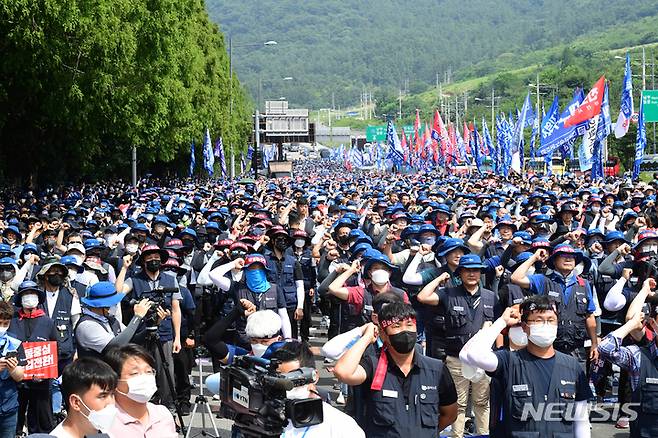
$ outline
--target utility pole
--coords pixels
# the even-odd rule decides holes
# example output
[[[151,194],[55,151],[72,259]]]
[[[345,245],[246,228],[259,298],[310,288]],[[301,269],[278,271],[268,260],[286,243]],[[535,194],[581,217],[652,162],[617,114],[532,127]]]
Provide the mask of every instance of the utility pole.
[[[495,137],[495,127],[496,129],[495,122],[495,96],[494,89],[492,86],[491,97],[491,131],[492,141],[494,141]]]
[[[252,166],[254,169],[254,179],[257,180],[258,176],[259,158],[258,158],[260,150],[260,146],[259,117],[259,110],[260,109],[256,108],[255,113],[255,131],[254,129],[255,137],[255,150],[254,150]]]
[[[135,145],[132,146],[131,156],[132,178],[132,186],[135,187],[137,186],[137,150]],[[655,141],[655,127],[654,129],[654,143]]]
[[[436,76],[436,87],[438,91],[439,88],[439,74],[437,71]]]
[[[401,111],[402,103],[402,89],[400,89],[399,92],[399,106],[398,119],[401,119],[402,117],[402,109]]]
[[[456,124],[459,125],[459,118],[458,105],[459,99],[458,95],[455,95],[455,116]]]
[[[646,60],[645,49],[643,46],[642,53],[642,82],[643,86],[642,91],[646,90]]]
[[[467,113],[467,91],[464,91],[464,117],[466,117]]]
[[[335,110],[335,92],[332,92],[332,109]]]

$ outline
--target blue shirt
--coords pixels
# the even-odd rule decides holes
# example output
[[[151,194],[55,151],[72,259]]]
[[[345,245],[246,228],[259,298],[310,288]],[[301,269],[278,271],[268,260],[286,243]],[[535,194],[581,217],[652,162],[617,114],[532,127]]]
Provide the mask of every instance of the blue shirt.
[[[574,286],[578,282],[577,277],[573,272],[566,277],[566,278],[557,272],[553,272],[548,275],[540,274],[536,274],[528,276],[530,283],[530,291],[535,294],[543,294],[544,292],[547,278],[563,286],[561,291],[565,305],[569,300]],[[588,304],[587,313],[594,313],[595,309],[591,287],[585,279],[585,283],[587,291]]]

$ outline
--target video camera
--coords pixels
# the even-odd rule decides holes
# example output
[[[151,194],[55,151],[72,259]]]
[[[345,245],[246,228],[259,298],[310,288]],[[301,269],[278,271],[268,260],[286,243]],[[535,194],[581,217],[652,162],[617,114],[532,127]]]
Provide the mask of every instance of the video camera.
[[[171,298],[173,294],[179,292],[178,288],[158,288],[145,292],[141,294],[140,298],[134,298],[130,300],[129,304],[133,306],[143,299],[147,299],[153,303],[142,320],[148,329],[157,328],[158,319],[157,308],[160,307],[164,310],[171,310],[171,306],[166,304],[167,302],[167,298],[170,298],[169,302],[171,302]]]
[[[220,416],[234,420],[236,427],[247,437],[280,437],[289,419],[296,428],[320,424],[323,420],[322,399],[286,400],[286,391],[315,381],[316,371],[311,368],[304,368],[285,374],[276,373],[280,361],[272,359],[268,365],[266,360],[253,356],[237,356],[232,365],[222,368],[219,389],[221,403]]]

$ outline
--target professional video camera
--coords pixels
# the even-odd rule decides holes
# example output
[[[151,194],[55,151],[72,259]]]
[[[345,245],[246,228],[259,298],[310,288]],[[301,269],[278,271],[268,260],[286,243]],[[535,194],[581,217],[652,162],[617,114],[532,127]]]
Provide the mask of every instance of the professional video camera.
[[[176,288],[158,288],[142,293],[139,299],[135,298],[130,300],[129,304],[133,306],[143,299],[147,299],[153,303],[147,313],[142,319],[147,329],[157,329],[158,318],[157,309],[159,306],[164,310],[171,310],[171,306],[166,304],[166,299],[171,297],[174,293],[180,291]]]
[[[222,403],[220,413],[222,417],[232,419],[245,437],[280,437],[289,419],[296,428],[310,426],[323,423],[323,409],[321,399],[286,400],[286,391],[315,381],[316,371],[311,368],[304,368],[285,374],[275,372],[280,362],[272,359],[268,365],[266,360],[253,356],[237,356],[232,365],[222,368],[219,392]]]

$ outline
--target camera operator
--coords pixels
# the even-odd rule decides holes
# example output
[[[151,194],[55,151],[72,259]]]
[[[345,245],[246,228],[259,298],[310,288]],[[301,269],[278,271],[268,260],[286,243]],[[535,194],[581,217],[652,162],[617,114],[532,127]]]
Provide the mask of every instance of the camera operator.
[[[117,417],[109,431],[110,436],[114,437],[177,438],[176,428],[172,414],[163,406],[153,404],[149,402],[157,390],[155,371],[156,362],[146,349],[136,344],[130,344],[109,350],[105,356],[105,360],[119,377],[115,393],[115,400],[118,411]]]
[[[64,404],[67,412],[66,418],[49,435],[59,438],[82,438],[100,433],[107,433],[114,422],[117,414],[117,409],[115,405],[114,394],[117,384],[117,375],[108,364],[96,358],[88,357],[78,359],[66,367],[62,374],[62,382],[61,386]]]
[[[88,289],[86,297],[81,298],[82,308],[82,315],[75,328],[75,336],[78,348],[78,357],[94,357],[101,358],[110,348],[125,345],[132,341],[139,326],[152,304],[147,298],[134,305],[134,316],[126,327],[111,313],[111,309],[119,304],[125,295],[117,292],[113,283],[106,281],[95,283]]]
[[[347,436],[357,438],[366,436],[353,418],[323,401],[323,422],[316,425],[299,428],[295,428],[290,421],[284,431],[283,437],[302,437],[309,438],[316,437],[320,438],[343,437]],[[273,353],[272,358],[280,361],[276,372],[284,374],[297,370],[302,367],[315,368],[313,355],[307,343],[293,342],[287,342]],[[287,391],[287,399],[296,399],[321,398],[317,391],[316,382],[297,387]]]
[[[246,299],[242,299],[239,306],[235,307],[227,317],[219,320],[205,333],[204,342],[209,351],[224,364],[231,364],[236,355],[249,354],[268,359],[270,355],[281,343],[281,319],[279,315],[269,310],[256,311],[255,305]],[[245,331],[250,343],[250,351],[240,347],[228,344],[221,340],[226,329],[242,315],[247,319]]]
[[[161,294],[163,304],[158,311],[165,311],[169,314],[157,326],[157,331],[167,365],[164,365],[163,360],[155,349],[150,354],[155,355],[160,402],[164,405],[173,409],[174,403],[172,395],[173,388],[169,388],[165,372],[169,373],[172,383],[174,379],[173,372],[174,368],[173,354],[181,351],[180,327],[182,318],[180,304],[182,300],[177,279],[174,275],[162,271],[161,266],[169,257],[168,252],[155,245],[146,245],[136,262],[143,269],[131,278],[125,278],[126,273],[132,262],[132,255],[125,255],[123,265],[117,278],[116,287],[117,291],[127,294],[132,298],[139,300],[146,297],[154,299],[158,289],[179,291],[172,294]],[[142,323],[137,333],[147,328]]]

